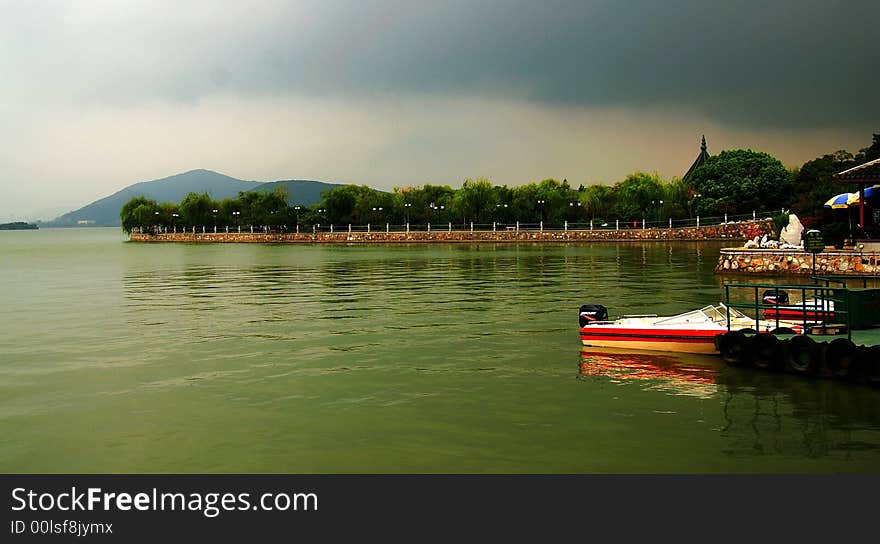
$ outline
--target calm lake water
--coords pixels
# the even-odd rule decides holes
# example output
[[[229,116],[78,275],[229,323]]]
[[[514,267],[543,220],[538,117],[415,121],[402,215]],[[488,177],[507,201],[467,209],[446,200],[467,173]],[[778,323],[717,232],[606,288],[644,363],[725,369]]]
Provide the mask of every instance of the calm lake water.
[[[717,302],[723,294],[713,270],[720,243],[633,243],[580,245],[296,246],[256,245],[144,245],[128,243],[116,228],[0,232],[0,300],[4,315],[0,346],[0,472],[277,472],[281,473],[514,472],[876,472],[880,467],[880,390],[730,368],[715,358],[582,353],[575,318],[580,303],[606,304],[612,313],[674,313]]]

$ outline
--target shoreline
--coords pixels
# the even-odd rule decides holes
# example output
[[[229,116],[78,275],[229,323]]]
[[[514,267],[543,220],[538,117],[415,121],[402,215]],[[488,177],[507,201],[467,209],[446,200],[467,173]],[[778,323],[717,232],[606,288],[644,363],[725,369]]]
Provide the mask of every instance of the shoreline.
[[[771,224],[766,221],[757,221],[708,226],[667,229],[650,228],[646,229],[596,230],[533,230],[505,231],[457,230],[396,232],[392,231],[347,231],[339,232],[289,233],[212,232],[206,231],[150,234],[146,233],[130,233],[129,241],[140,243],[258,243],[303,244],[393,244],[422,243],[514,243],[518,242],[543,243],[654,241],[742,241],[771,232]]]

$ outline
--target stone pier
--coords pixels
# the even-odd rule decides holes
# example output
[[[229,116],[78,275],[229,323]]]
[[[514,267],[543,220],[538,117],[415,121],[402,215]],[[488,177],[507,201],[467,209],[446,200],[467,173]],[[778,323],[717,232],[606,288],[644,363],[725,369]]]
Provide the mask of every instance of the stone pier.
[[[719,260],[715,269],[716,273],[727,274],[782,275],[801,275],[810,276],[813,272],[813,255],[799,250],[775,250],[732,248],[725,248],[720,251]],[[822,275],[873,275],[880,278],[880,252],[848,251],[828,250],[816,255],[816,273]]]

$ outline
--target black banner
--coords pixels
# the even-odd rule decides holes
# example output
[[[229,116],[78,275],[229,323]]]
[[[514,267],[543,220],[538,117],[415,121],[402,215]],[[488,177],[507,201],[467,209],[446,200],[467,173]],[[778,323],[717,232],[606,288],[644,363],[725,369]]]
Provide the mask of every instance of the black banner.
[[[553,475],[505,476],[252,475],[8,475],[0,477],[4,498],[3,542],[65,542],[73,540],[95,542],[238,542],[267,536],[328,541],[355,538],[414,540],[439,537],[471,540],[488,533],[493,541],[505,537],[547,540],[569,535],[588,541],[668,537],[687,540],[725,537],[791,540],[798,537],[835,539],[860,534],[872,536],[879,476],[624,476]]]

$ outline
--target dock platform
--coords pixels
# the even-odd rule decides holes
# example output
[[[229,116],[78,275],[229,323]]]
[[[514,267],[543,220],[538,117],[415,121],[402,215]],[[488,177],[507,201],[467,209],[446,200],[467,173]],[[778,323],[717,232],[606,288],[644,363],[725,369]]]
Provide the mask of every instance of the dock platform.
[[[723,360],[731,366],[750,367],[768,371],[789,372],[806,376],[831,378],[880,386],[880,288],[869,287],[866,279],[860,287],[851,287],[854,278],[814,277],[815,283],[794,285],[725,283],[726,306],[751,314],[756,320],[756,330],[731,330],[716,338],[716,346]],[[795,293],[798,300],[792,304],[787,301],[789,292]],[[803,334],[797,334],[791,327],[802,329]],[[798,317],[781,318],[781,314]]]

